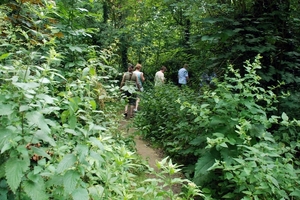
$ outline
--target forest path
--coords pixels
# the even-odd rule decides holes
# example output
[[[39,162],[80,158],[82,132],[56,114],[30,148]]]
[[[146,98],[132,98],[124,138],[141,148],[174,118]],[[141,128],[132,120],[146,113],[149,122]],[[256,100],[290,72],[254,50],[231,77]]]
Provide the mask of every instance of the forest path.
[[[132,126],[132,119],[130,120],[122,119],[120,122],[120,130],[124,131],[126,135],[130,136],[131,135],[135,135],[134,138],[134,142],[135,140],[137,154],[141,156],[143,160],[147,161],[148,165],[156,171],[160,170],[156,167],[156,161],[160,161],[166,157],[160,149],[156,149],[152,147],[151,146],[148,142],[144,140],[139,136],[134,134],[137,130]],[[172,186],[173,193],[178,194],[181,192],[181,185],[176,184]],[[179,173],[178,173],[174,175],[174,178],[184,178],[183,174]],[[150,175],[151,178],[154,175]]]
[[[156,161],[161,161],[164,157],[162,153],[162,152],[157,149],[152,148],[150,145],[139,136],[134,136],[134,139],[136,146],[137,153],[145,160],[146,160],[150,167],[156,170],[157,170],[156,163]],[[135,134],[136,130],[135,128],[131,126],[132,121],[124,119],[120,121],[120,129],[124,131],[126,135],[130,136]]]

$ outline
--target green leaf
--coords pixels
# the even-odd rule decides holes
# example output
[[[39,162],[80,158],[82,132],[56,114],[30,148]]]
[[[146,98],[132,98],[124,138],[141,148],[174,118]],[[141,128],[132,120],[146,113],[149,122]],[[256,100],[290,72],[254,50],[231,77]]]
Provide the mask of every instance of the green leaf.
[[[3,179],[0,181],[0,199],[3,200],[7,200],[7,195],[8,191],[6,181],[7,180]]]
[[[32,112],[26,113],[26,116],[25,116],[29,123],[32,123],[36,125],[43,131],[47,133],[50,133],[50,129],[47,124],[43,115],[40,113],[36,111],[34,111]]]
[[[45,200],[49,199],[45,191],[45,185],[43,181],[44,180],[40,178],[37,182],[30,180],[25,180],[23,184],[24,190],[29,197],[31,197],[32,200]]]
[[[11,147],[10,142],[12,140],[17,136],[17,133],[12,131],[11,129],[5,128],[4,129],[0,129],[0,145],[1,153],[5,152],[5,151]]]
[[[99,148],[99,149],[104,150],[104,146],[103,145],[97,138],[93,137],[91,137],[90,140],[93,144]]]
[[[5,59],[11,55],[11,53],[4,53],[6,54],[2,54],[0,57],[0,61],[1,60]]]
[[[103,156],[102,158],[101,155],[100,156],[97,152],[93,151],[90,151],[90,154],[91,158],[92,158],[100,164],[104,162]]]
[[[70,116],[68,122],[70,126],[71,129],[75,129],[77,121],[77,119],[75,115],[74,114]]]
[[[90,71],[90,69],[91,68],[87,67],[83,69],[82,72],[82,76],[84,76],[84,77],[88,75]]]
[[[196,176],[201,176],[208,173],[208,171],[207,170],[214,164],[215,160],[214,156],[213,156],[209,153],[208,153],[204,156],[200,158],[199,158],[195,166],[195,176],[198,177]]]
[[[214,36],[212,36],[204,35],[203,37],[202,35],[201,41],[212,41],[216,39]]]
[[[48,95],[44,94],[38,94],[36,97],[43,100],[48,104],[53,104],[54,102],[54,98]]]
[[[61,122],[64,123],[66,122],[70,114],[71,113],[67,110],[66,110],[62,112],[61,117]]]
[[[228,199],[234,199],[235,195],[234,193],[228,193],[223,196],[221,197],[224,198],[228,198],[226,199],[230,198]]]
[[[93,199],[100,199],[98,198],[102,197],[104,190],[104,188],[100,185],[95,185],[97,186],[93,186],[89,188],[88,189],[90,194]]]
[[[291,193],[290,192],[290,196],[299,197],[300,199],[300,190],[296,190]]]
[[[3,115],[9,115],[13,113],[13,110],[12,105],[6,104],[0,104],[0,116]]]
[[[59,175],[52,175],[54,176],[50,176],[46,183],[46,187],[57,186],[62,186],[63,184],[63,176]]]
[[[79,188],[75,190],[72,194],[73,200],[82,200],[89,199],[88,191],[86,189],[82,188]]]
[[[89,147],[86,145],[79,145],[77,146],[76,146],[75,150],[77,151],[79,156],[77,157],[79,157],[79,161],[82,162],[84,162],[89,152]]]
[[[69,48],[72,52],[76,51],[80,53],[82,52],[82,49],[80,47],[76,46],[69,46]]]
[[[75,189],[78,182],[80,178],[80,174],[76,171],[72,170],[67,171],[64,175],[63,182],[63,183],[66,193],[71,194]]]
[[[92,101],[91,99],[90,104],[93,110],[96,110],[97,106],[96,102],[93,100]]]
[[[62,160],[59,164],[57,168],[57,173],[60,173],[71,167],[75,164],[76,160],[76,156],[72,154],[68,154],[64,156]]]
[[[34,82],[26,83],[21,83],[13,82],[14,85],[24,90],[24,91],[28,91],[36,88],[40,86],[40,84]]]
[[[289,117],[287,116],[285,112],[283,112],[281,118],[282,116],[283,121],[288,121]]]
[[[77,132],[73,129],[64,129],[65,134],[66,133],[69,133],[76,136],[80,136],[81,134]]]
[[[0,179],[2,180],[3,177],[5,177],[5,162],[4,162],[0,164]]]
[[[279,185],[278,181],[273,177],[272,176],[267,174],[266,176],[267,180],[271,182],[272,184],[273,182],[273,186],[274,185],[278,188],[280,188]]]
[[[24,172],[29,169],[29,163],[15,157],[12,157],[6,162],[5,167],[5,171],[7,182],[13,192],[15,193],[19,186],[22,178],[24,176]]]
[[[36,139],[41,140],[45,142],[47,142],[53,146],[56,146],[56,143],[53,138],[48,135],[49,134],[41,130],[40,130],[36,131],[36,132],[34,136]]]
[[[213,126],[221,124],[226,124],[226,121],[224,117],[216,116],[212,116],[210,123],[210,126]]]
[[[90,69],[90,73],[89,71],[90,75],[91,76],[96,76],[97,75],[96,70],[96,69],[97,68],[93,67],[91,68]]]

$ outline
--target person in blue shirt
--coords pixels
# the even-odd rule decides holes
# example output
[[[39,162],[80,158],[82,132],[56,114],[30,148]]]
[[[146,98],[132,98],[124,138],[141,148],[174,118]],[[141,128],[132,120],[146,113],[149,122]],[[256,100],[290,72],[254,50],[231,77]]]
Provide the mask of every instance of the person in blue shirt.
[[[186,85],[189,79],[188,70],[187,72],[188,64],[184,64],[184,65],[178,72],[178,83],[181,88],[182,85]]]

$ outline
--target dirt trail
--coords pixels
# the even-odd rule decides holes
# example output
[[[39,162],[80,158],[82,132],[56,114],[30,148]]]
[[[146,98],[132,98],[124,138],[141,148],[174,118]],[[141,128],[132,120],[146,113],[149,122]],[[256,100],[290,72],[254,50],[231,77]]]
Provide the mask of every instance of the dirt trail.
[[[151,147],[148,143],[139,136],[135,136],[134,140],[136,144],[137,153],[145,160],[147,161],[150,167],[157,171],[158,171],[158,168],[156,166],[156,162],[159,161],[160,161],[165,158],[165,157],[162,152],[158,149],[155,149]],[[130,135],[132,134],[136,131],[133,127],[129,127],[131,120],[127,120],[123,119],[120,123],[120,127],[126,134]],[[181,190],[181,186],[176,184],[172,186],[172,188],[173,192],[178,194]],[[183,178],[183,175],[181,174],[175,174],[174,178],[179,177]]]
[[[145,160],[148,162],[149,166],[157,170],[156,165],[156,161],[160,161],[164,158],[162,154],[156,149],[154,149],[147,144],[144,140],[139,137],[141,136],[135,136],[134,140],[136,144],[137,153]],[[130,135],[134,133],[136,130],[132,127],[128,127],[131,122],[130,120],[125,120],[125,119],[120,121],[120,128],[124,130],[126,134]]]

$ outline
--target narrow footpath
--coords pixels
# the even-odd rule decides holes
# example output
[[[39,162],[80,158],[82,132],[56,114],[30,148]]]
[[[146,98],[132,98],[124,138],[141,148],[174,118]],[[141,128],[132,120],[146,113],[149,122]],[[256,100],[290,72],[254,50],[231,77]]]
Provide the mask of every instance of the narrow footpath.
[[[134,140],[136,144],[137,153],[145,160],[148,162],[149,166],[156,170],[157,170],[156,165],[156,161],[159,161],[163,159],[164,158],[162,154],[159,150],[155,149],[154,149],[148,144],[139,136],[135,136]],[[131,120],[122,119],[120,123],[120,127],[126,134],[130,135],[134,134],[135,130],[133,127],[130,127]]]
[[[156,161],[160,161],[166,157],[162,152],[161,150],[153,148],[144,140],[139,136],[135,136],[134,139],[136,146],[137,153],[141,156],[143,160],[147,161],[148,165],[155,170],[158,171],[158,169],[156,166]],[[132,121],[124,119],[120,121],[120,129],[125,132],[126,135],[133,135],[136,130],[131,126],[130,127]],[[181,192],[181,186],[175,184],[172,188],[173,192],[177,194]],[[183,178],[183,175],[180,173],[176,174],[175,174],[174,178],[179,177]]]

